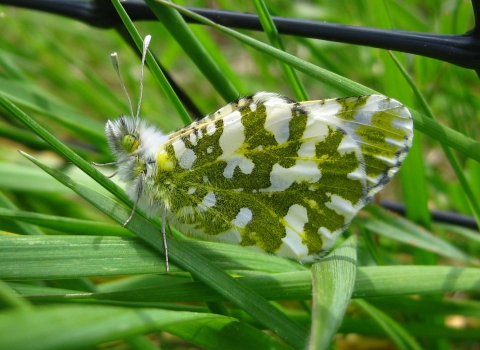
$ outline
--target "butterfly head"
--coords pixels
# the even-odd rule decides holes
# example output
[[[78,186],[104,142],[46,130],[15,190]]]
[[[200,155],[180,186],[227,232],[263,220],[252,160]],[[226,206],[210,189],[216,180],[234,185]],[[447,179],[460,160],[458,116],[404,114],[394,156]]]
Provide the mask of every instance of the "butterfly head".
[[[110,149],[119,161],[120,160],[133,156],[137,153],[141,147],[140,132],[140,127],[141,121],[137,118],[131,118],[122,116],[117,119],[112,121],[109,120],[106,124],[105,131]]]
[[[169,138],[156,128],[147,124],[143,119],[133,117],[122,116],[112,121],[109,120],[106,124],[105,131],[110,149],[119,162],[131,157],[142,157],[154,155],[158,152],[158,148]]]

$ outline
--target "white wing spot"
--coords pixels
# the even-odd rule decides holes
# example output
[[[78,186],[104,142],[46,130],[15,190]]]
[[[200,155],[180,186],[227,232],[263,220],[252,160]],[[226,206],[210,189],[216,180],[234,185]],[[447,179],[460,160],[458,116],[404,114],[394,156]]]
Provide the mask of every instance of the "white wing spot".
[[[185,150],[180,157],[179,162],[180,167],[184,169],[191,169],[197,157],[192,149],[185,149]]]
[[[207,176],[203,176],[203,182],[207,183],[208,181],[209,183],[209,180]]]
[[[315,153],[316,149],[315,148],[318,141],[317,139],[311,139],[303,142],[298,151],[298,156],[300,157],[311,158],[315,158],[316,154]]]
[[[173,143],[172,145],[174,149],[175,155],[178,161],[180,159],[182,155],[185,151],[185,143],[180,139],[179,139],[174,142]]]
[[[270,180],[271,186],[260,190],[262,192],[271,192],[284,191],[290,187],[295,181],[300,182],[315,183],[319,181],[321,177],[321,173],[316,162],[312,161],[302,161],[298,160],[295,165],[289,168],[285,168],[279,165],[278,163],[273,165],[270,175]]]
[[[215,123],[209,123],[206,128],[206,131],[209,136],[212,136],[215,132],[216,130]]]
[[[276,141],[280,144],[286,142],[288,139],[290,134],[289,125],[290,121],[292,118],[292,113],[291,109],[284,106],[272,106],[266,105],[266,113],[267,115],[264,126],[265,130],[272,132],[274,136]]]
[[[347,218],[353,217],[358,211],[351,202],[345,199],[340,196],[335,194],[331,194],[327,193],[330,197],[330,201],[325,203],[325,206],[335,211],[337,214],[345,216]]]
[[[252,220],[253,216],[253,215],[252,211],[248,208],[244,207],[243,209],[242,207],[236,216],[235,219],[232,220],[232,224],[240,228],[246,227],[248,223]]]
[[[292,252],[294,256],[303,256],[308,255],[308,250],[306,245],[302,241],[304,234],[304,226],[308,221],[308,216],[306,208],[298,204],[293,204],[289,209],[286,216],[282,219],[285,221],[286,232],[286,236],[282,238],[282,250],[288,251]]]
[[[215,206],[216,202],[216,197],[215,193],[211,192],[208,192],[205,196],[202,201],[203,205],[207,207],[211,207]]]
[[[208,154],[211,154],[213,152],[213,148],[214,147],[210,146],[206,148],[208,149],[206,150]]]
[[[227,161],[227,165],[224,170],[223,174],[225,178],[230,179],[233,177],[234,171],[237,166],[239,167],[242,173],[247,174],[251,174],[254,168],[254,163],[249,159],[241,155],[235,155],[237,156],[230,157]]]
[[[365,171],[363,167],[359,166],[359,167],[350,173],[347,174],[347,178],[353,180],[365,182],[366,176]]]
[[[315,138],[319,141],[323,141],[326,135],[328,135],[329,131],[328,125],[330,125],[333,121],[325,119],[331,116],[322,111],[320,107],[313,105],[309,114],[308,112],[307,124],[304,132],[302,138],[307,139],[311,138]],[[320,109],[320,110],[316,111],[315,109]],[[323,117],[321,116],[326,115]]]
[[[345,134],[337,149],[338,152],[342,155],[353,152],[357,152],[360,151],[358,145],[351,136]]]
[[[245,140],[244,130],[244,126],[241,122],[241,114],[239,111],[235,111],[226,116],[223,120],[224,123],[223,132],[219,139],[219,144],[223,152],[223,153],[218,159],[225,160],[236,152],[243,144]]]
[[[196,192],[196,188],[194,187],[190,187],[187,192],[189,195],[194,194]]]
[[[196,146],[197,144],[197,137],[194,132],[190,133],[189,138],[189,139],[192,144],[192,145]]]

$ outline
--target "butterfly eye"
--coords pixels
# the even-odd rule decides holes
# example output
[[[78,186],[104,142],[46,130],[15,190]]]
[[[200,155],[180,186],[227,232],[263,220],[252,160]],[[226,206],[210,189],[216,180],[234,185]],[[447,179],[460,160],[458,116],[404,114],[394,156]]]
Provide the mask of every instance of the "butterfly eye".
[[[122,148],[129,153],[133,152],[138,149],[139,143],[138,139],[134,136],[129,134],[129,135],[124,136],[121,143],[122,144]]]

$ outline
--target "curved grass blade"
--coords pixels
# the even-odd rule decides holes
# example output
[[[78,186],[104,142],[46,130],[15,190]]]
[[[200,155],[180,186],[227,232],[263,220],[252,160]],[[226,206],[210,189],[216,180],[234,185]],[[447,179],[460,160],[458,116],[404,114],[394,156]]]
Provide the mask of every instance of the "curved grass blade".
[[[356,268],[356,236],[352,236],[326,257],[312,266],[312,283],[313,287],[312,298],[312,328],[310,341],[308,349],[312,350],[319,349],[328,349],[332,338],[337,331],[342,322],[347,307],[350,301],[355,284]]]
[[[421,294],[435,294],[464,291],[477,291],[480,287],[480,268],[464,268],[440,266],[388,266],[386,267],[358,267],[353,296],[353,298],[364,298]],[[43,288],[30,285],[16,285],[15,290],[26,297],[36,300],[90,299],[145,302],[190,302],[223,301],[228,300],[224,295],[200,282],[188,282],[182,281],[182,283],[163,284],[159,287],[146,288],[107,293],[82,293],[58,295],[45,294]],[[240,278],[236,282],[246,286],[268,300],[310,300],[312,296],[312,284],[310,271],[299,271]]]
[[[380,207],[371,205],[364,209],[376,217],[362,219],[362,226],[372,231],[395,240],[403,242],[425,250],[469,264],[480,265],[480,260],[473,257],[465,253],[449,242],[438,237],[425,230],[425,229],[401,217],[394,215],[389,215],[388,211]]]
[[[214,60],[208,54],[194,35],[182,17],[172,8],[163,6],[157,2],[152,0],[146,1],[152,11],[173,37],[181,46],[184,51],[216,90],[225,100],[229,102],[238,98],[239,94],[223,73]]]
[[[51,229],[60,231],[63,233],[83,235],[116,236],[126,236],[135,237],[130,232],[118,226],[104,223],[78,219],[29,212],[0,208],[0,217],[11,219]]]
[[[165,95],[170,102],[184,124],[190,123],[191,119],[180,100],[178,98],[173,89],[160,68],[155,59],[149,50],[147,50],[146,57],[146,61],[152,73],[162,89]],[[142,52],[143,40],[124,9],[118,0],[113,0],[112,3],[117,11],[125,26],[138,48],[140,52]]]
[[[34,280],[45,279],[49,280],[79,277],[137,275],[146,274],[156,274],[163,271],[164,264],[155,251],[142,241],[135,237],[89,236],[77,236],[57,235],[59,236],[25,237],[0,236],[0,255],[2,259],[0,266],[0,279],[13,280]],[[186,240],[181,243],[195,251],[223,270],[233,271],[246,274],[250,271],[257,274],[305,271],[304,267],[296,263],[277,257],[250,251],[238,246],[208,242],[198,242]],[[181,272],[181,268],[173,267],[172,272]],[[87,260],[88,264],[80,264],[81,260]]]
[[[323,69],[303,60],[242,34],[213,22],[182,7],[163,0],[156,0],[167,6],[173,7],[180,12],[202,23],[213,27],[226,34],[231,36],[255,49],[290,65],[294,68],[348,95],[365,95],[379,93],[353,81],[336,74]],[[435,139],[436,139],[474,159],[480,162],[480,143],[409,108],[413,118],[416,129]]]
[[[168,244],[169,256],[174,263],[193,274],[197,278],[245,311],[290,344],[297,348],[303,348],[308,338],[308,333],[306,329],[280,311],[243,284],[234,279],[193,250],[175,239],[171,239]],[[28,159],[101,210],[119,223],[124,223],[129,215],[129,211],[114,201],[95,192],[90,189],[75,182],[64,174],[43,164],[27,154],[21,153]],[[164,256],[164,248],[159,229],[143,217],[135,215],[129,223],[128,229],[136,234]]]
[[[416,341],[399,323],[394,320],[389,316],[377,308],[371,305],[363,299],[357,299],[353,301],[353,304],[364,310],[367,313],[377,322],[399,348],[403,350],[421,350],[422,348]]]
[[[248,325],[231,318],[212,314],[173,311],[154,309],[130,309],[118,307],[95,305],[56,305],[50,306],[38,307],[29,312],[21,311],[11,311],[0,314],[0,349],[80,349],[91,348],[104,342],[113,341],[160,330],[165,330],[174,334],[178,334],[187,340],[200,346],[209,348],[242,349],[246,348],[263,349],[267,348],[280,349],[289,348],[262,332]],[[214,338],[216,347],[210,347]]]

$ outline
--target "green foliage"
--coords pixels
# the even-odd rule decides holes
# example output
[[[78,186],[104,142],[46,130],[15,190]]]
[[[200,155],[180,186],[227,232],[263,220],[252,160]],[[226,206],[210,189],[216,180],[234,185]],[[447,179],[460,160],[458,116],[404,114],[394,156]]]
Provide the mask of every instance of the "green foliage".
[[[413,0],[400,2],[324,1],[318,4],[277,0],[267,4],[217,1],[219,9],[252,12],[258,9],[269,34],[199,25],[185,25],[173,9],[165,10],[164,4],[148,1],[166,22],[135,23],[139,38],[152,33],[151,51],[205,114],[220,108],[237,91],[246,94],[264,90],[319,99],[377,92],[396,98],[413,110],[416,132],[414,146],[401,171],[401,176],[380,193],[380,197],[405,201],[409,220],[398,217],[372,205],[366,208],[329,255],[310,266],[224,244],[186,240],[176,231],[168,238],[172,267],[166,276],[159,222],[135,214],[128,231],[120,226],[130,214],[131,205],[123,191],[98,171],[111,175],[115,170],[93,167],[88,163],[112,161],[102,129],[105,121],[130,110],[108,58],[111,52],[118,50],[123,77],[136,105],[140,61],[117,31],[92,28],[78,22],[38,12],[3,6],[0,58],[0,280],[0,348],[45,349],[85,349],[100,345],[114,349],[192,348],[192,344],[207,349],[323,348],[367,344],[373,337],[385,339],[385,349],[395,344],[399,349],[467,349],[480,341],[480,262],[480,239],[477,231],[430,222],[428,207],[478,216],[480,193],[478,182],[480,146],[477,142],[480,101],[476,73],[428,58],[394,53],[396,60],[382,50],[278,35],[270,28],[269,14],[371,27],[461,35],[474,25],[469,1],[439,3]],[[187,117],[156,67],[151,75],[147,69],[142,114],[166,132],[181,127]],[[198,0],[184,5],[206,7],[212,3]],[[17,148],[32,156],[22,157]],[[356,332],[357,338],[342,336]]]

